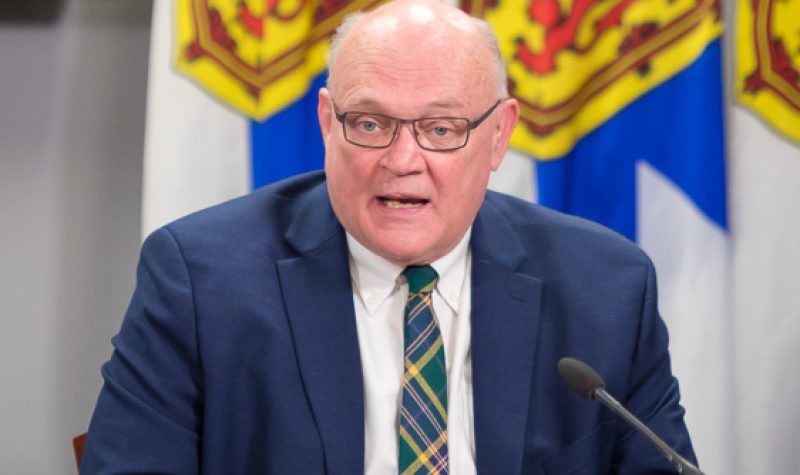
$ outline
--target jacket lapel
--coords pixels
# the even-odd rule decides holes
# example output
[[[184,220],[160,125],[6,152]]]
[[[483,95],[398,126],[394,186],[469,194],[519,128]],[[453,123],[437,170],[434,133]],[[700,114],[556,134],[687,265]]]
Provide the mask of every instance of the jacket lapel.
[[[363,473],[364,443],[364,410],[362,374],[345,235],[330,206],[325,187],[321,186],[309,196],[308,202],[289,227],[285,238],[298,251],[299,257],[278,261],[277,266],[301,373],[322,441],[328,473]],[[485,201],[472,228],[472,341],[474,417],[477,473],[520,473],[527,427],[542,282],[538,279],[517,270],[527,256],[506,219],[489,203]]]
[[[524,249],[506,220],[491,204],[485,201],[473,226],[472,245],[472,311],[471,320],[475,440],[476,444],[476,461],[478,473],[521,473],[524,443],[528,425],[532,376],[540,307],[542,282],[536,278],[516,271],[525,258]]]
[[[320,432],[328,473],[363,473],[364,445],[364,414],[362,374],[345,235],[330,207],[324,185],[313,192],[307,204],[293,221],[285,238],[299,253],[299,257],[278,261],[278,271],[293,339],[303,380],[311,407]]]

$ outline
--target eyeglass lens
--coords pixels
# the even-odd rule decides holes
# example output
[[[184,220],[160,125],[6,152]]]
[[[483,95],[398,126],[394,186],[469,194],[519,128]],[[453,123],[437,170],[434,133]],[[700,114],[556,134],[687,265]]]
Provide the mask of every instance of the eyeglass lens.
[[[392,143],[401,123],[409,122],[378,114],[369,114],[357,112],[349,112],[344,114],[345,135],[346,139],[358,145],[369,147],[387,147]],[[425,118],[412,121],[416,139],[421,147],[434,150],[450,149],[463,147],[467,140],[469,129],[469,120],[460,118]]]

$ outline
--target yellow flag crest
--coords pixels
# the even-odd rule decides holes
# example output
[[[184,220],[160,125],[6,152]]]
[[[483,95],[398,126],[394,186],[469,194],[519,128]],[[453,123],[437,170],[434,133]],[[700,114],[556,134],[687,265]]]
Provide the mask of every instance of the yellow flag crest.
[[[596,128],[629,103],[673,76],[693,62],[722,30],[719,0],[467,0],[463,7],[470,14],[487,18],[498,35],[501,50],[508,66],[510,93],[520,101],[521,120],[512,138],[512,145],[543,159],[557,158],[570,151],[580,138]]]
[[[383,0],[176,0],[176,64],[178,69],[228,105],[254,119],[263,120],[306,94],[310,81],[325,69],[325,58],[330,38],[346,14],[372,8]]]
[[[796,141],[800,141],[800,0],[740,0],[738,9],[736,87],[737,99],[765,118],[768,123]]]

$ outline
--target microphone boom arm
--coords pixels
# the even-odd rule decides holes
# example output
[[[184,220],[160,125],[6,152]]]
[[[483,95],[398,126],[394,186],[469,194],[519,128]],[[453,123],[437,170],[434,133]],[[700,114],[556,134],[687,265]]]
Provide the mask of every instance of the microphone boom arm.
[[[635,428],[649,440],[665,457],[669,461],[676,467],[678,473],[688,475],[703,475],[705,474],[690,462],[681,456],[648,427],[626,409],[601,386],[593,390],[593,399],[596,399],[609,409]]]
[[[676,468],[679,474],[686,475],[704,475],[703,472],[679,454],[662,439],[631,413],[606,391],[603,379],[594,369],[587,364],[577,359],[569,357],[565,357],[558,361],[558,371],[561,376],[573,390],[583,398],[591,400],[598,400],[605,406],[624,420],[647,438]]]

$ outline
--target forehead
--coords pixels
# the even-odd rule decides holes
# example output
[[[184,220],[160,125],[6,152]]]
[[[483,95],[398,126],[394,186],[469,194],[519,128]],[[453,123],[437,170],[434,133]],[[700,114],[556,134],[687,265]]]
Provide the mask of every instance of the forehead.
[[[494,91],[494,80],[491,70],[492,54],[475,29],[427,21],[410,21],[391,16],[385,16],[355,28],[343,43],[333,71],[331,89],[338,103],[379,105],[385,103],[424,104],[434,108],[466,108],[486,102]],[[425,20],[425,9],[416,14]]]

